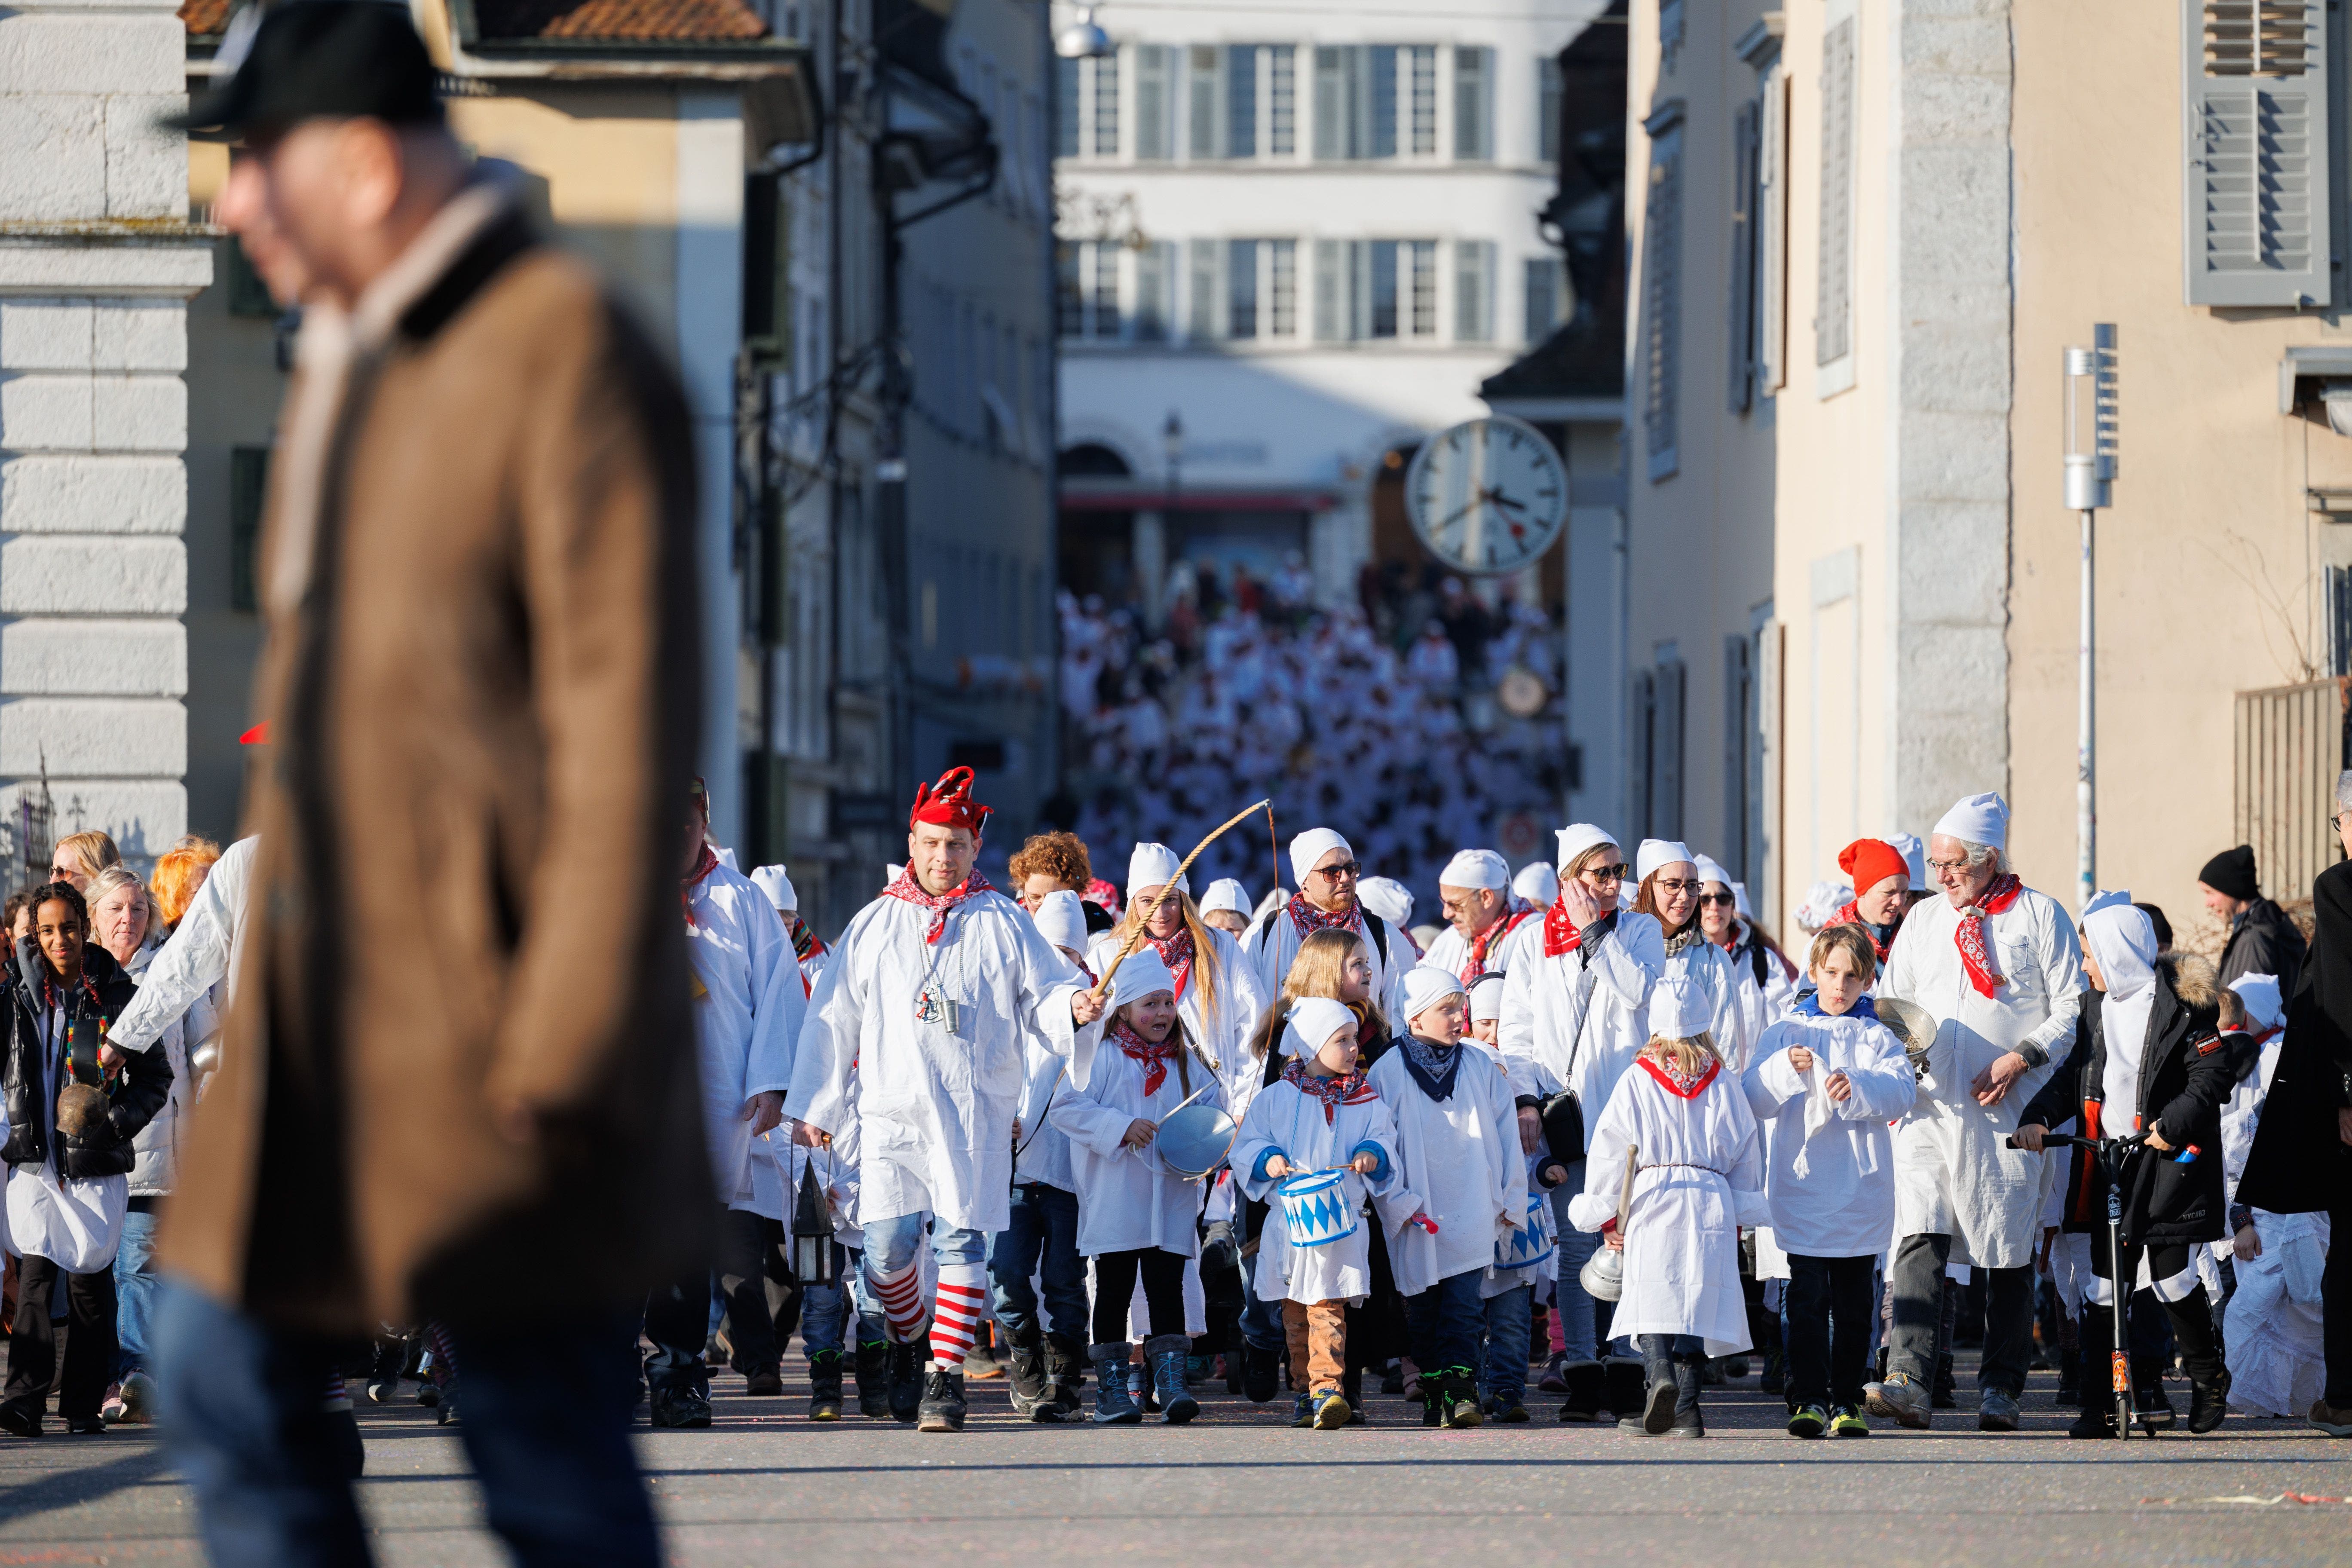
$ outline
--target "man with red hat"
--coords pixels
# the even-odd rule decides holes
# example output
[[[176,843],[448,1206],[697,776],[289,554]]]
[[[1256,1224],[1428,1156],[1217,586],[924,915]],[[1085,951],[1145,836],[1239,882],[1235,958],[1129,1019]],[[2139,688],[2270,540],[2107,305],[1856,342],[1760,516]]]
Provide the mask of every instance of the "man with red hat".
[[[863,1160],[857,1220],[864,1229],[866,1279],[888,1321],[892,1415],[929,1431],[960,1431],[966,1415],[962,1367],[984,1309],[986,1235],[1008,1226],[1013,1151],[1012,1131],[1024,1081],[1024,1048],[1032,1037],[1068,1062],[1073,1085],[1087,1084],[1104,1005],[1015,901],[995,890],[974,867],[989,810],[972,798],[972,771],[957,767],[916,793],[905,870],[850,923],[809,1002],[785,1108],[799,1142],[821,1147],[856,1125]],[[927,1228],[938,1274],[934,1300],[923,1301],[918,1258]],[[928,1325],[929,1362],[919,1379],[918,1352]]]
[[[1883,972],[1907,908],[1910,879],[1908,862],[1895,847],[1875,838],[1860,838],[1848,845],[1839,855],[1838,865],[1849,879],[1855,895],[1833,913],[1826,925],[1856,924],[1863,927],[1872,942]]]

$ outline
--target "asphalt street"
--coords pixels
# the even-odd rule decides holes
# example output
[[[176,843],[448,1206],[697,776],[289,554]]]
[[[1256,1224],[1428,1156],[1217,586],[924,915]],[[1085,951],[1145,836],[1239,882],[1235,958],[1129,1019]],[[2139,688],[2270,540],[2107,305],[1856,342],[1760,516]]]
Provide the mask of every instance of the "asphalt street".
[[[2346,1563],[2352,1551],[2352,1442],[2332,1442],[2294,1423],[2231,1418],[2218,1434],[2087,1445],[2066,1439],[2051,1373],[2035,1373],[2021,1434],[1979,1436],[1970,1412],[1939,1413],[1937,1430],[1806,1444],[1780,1432],[1781,1405],[1747,1384],[1709,1391],[1709,1439],[1690,1444],[1558,1424],[1547,1395],[1531,1425],[1432,1433],[1401,1398],[1374,1398],[1367,1427],[1323,1433],[1290,1430],[1285,1406],[1258,1409],[1215,1391],[1190,1427],[1036,1426],[1012,1418],[1001,1382],[975,1383],[973,1422],[961,1436],[932,1436],[852,1416],[835,1426],[810,1425],[796,1357],[782,1399],[747,1399],[734,1376],[719,1375],[714,1429],[641,1435],[638,1447],[659,1500],[671,1561],[683,1564],[929,1563],[1162,1563],[1202,1568],[1226,1563],[1613,1560],[1633,1563]],[[201,1563],[191,1501],[150,1429],[72,1438],[0,1439],[0,1563]],[[458,1567],[505,1561],[480,1519],[457,1435],[407,1401],[360,1409],[368,1451],[362,1500],[383,1563]]]

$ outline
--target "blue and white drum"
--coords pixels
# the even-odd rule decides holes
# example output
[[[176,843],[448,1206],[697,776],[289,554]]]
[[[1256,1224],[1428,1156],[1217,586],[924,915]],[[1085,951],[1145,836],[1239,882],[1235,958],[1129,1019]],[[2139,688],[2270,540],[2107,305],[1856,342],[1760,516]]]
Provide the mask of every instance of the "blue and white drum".
[[[1355,1206],[1349,1202],[1343,1184],[1346,1171],[1327,1171],[1291,1177],[1281,1183],[1278,1191],[1283,1208],[1286,1238],[1292,1246],[1309,1247],[1326,1246],[1352,1236],[1360,1226]]]
[[[1497,1233],[1494,1267],[1503,1270],[1525,1268],[1550,1258],[1556,1247],[1549,1225],[1550,1213],[1548,1196],[1539,1188],[1529,1188],[1524,1225],[1506,1226]]]

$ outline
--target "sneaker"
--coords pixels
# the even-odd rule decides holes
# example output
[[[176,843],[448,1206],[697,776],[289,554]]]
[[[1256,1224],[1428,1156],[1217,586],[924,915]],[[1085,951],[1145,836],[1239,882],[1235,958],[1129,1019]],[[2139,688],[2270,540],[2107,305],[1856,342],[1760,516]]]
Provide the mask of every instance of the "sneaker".
[[[2332,1437],[2352,1437],[2352,1407],[2333,1407],[2324,1397],[2315,1401],[2305,1418],[2309,1425]],[[0,1424],[5,1424],[8,1407],[0,1406]]]
[[[154,1417],[156,1393],[153,1378],[143,1370],[132,1372],[124,1378],[121,1390],[121,1415],[117,1419],[123,1425],[144,1425],[152,1423]]]
[[[1292,1427],[1302,1429],[1312,1428],[1316,1424],[1316,1413],[1312,1396],[1305,1393],[1295,1394]]]
[[[1417,1370],[1408,1375],[1401,1361],[1386,1364],[1382,1371],[1381,1391],[1385,1394],[1404,1394],[1409,1400],[1419,1396],[1419,1374]]]
[[[1820,1405],[1807,1404],[1792,1414],[1785,1427],[1790,1436],[1805,1439],[1818,1439],[1823,1437],[1829,1428],[1830,1417]]]
[[[42,1436],[43,1410],[39,1407],[10,1402],[0,1405],[0,1430],[19,1437],[35,1438]],[[2319,1406],[2314,1406],[2315,1415]]]
[[[1567,1385],[1563,1373],[1568,1360],[1563,1352],[1550,1357],[1537,1384],[1539,1389],[1546,1392],[1559,1393],[1566,1391]]]
[[[100,1415],[69,1417],[67,1422],[67,1429],[69,1435],[89,1436],[105,1435],[107,1428],[107,1424]]]
[[[1520,1394],[1516,1392],[1507,1392],[1497,1395],[1493,1399],[1492,1419],[1500,1424],[1523,1424],[1530,1421],[1530,1415]]]
[[[123,1410],[120,1383],[113,1383],[109,1384],[102,1397],[100,1417],[102,1422],[110,1425],[121,1420]]]
[[[1746,1379],[1751,1369],[1749,1357],[1743,1355],[1736,1355],[1724,1359],[1721,1364],[1723,1375],[1727,1379],[1735,1381]]]
[[[657,1429],[703,1429],[711,1426],[711,1407],[707,1396],[698,1389],[676,1390],[659,1389],[652,1394],[650,1416],[652,1426]],[[442,1417],[443,1425],[455,1416],[453,1398],[443,1400],[443,1407],[448,1413]]]
[[[964,1373],[961,1368],[950,1369],[934,1362],[927,1363],[924,1385],[919,1409],[918,1430],[925,1432],[960,1432],[963,1428],[967,1412]]]
[[[1832,1410],[1831,1419],[1831,1436],[1835,1438],[1865,1437],[1871,1434],[1871,1429],[1859,1412],[1852,1405],[1839,1405]]]
[[[1327,1391],[1314,1397],[1314,1412],[1312,1425],[1316,1429],[1331,1430],[1348,1424],[1353,1412],[1346,1399],[1337,1391]]]
[[[1865,1384],[1865,1408],[1871,1415],[1892,1419],[1908,1429],[1929,1429],[1933,1421],[1928,1392],[1905,1373],[1896,1373],[1882,1381]]]
[[[1980,1393],[1979,1429],[1983,1432],[2013,1432],[2019,1429],[2020,1409],[2018,1399],[2004,1390],[1986,1389]]]
[[[778,1397],[783,1393],[780,1372],[776,1367],[755,1369],[746,1374],[746,1397]]]
[[[427,1381],[420,1384],[415,1398],[415,1403],[422,1407],[432,1408],[438,1405],[441,1397],[441,1391],[437,1384]]]

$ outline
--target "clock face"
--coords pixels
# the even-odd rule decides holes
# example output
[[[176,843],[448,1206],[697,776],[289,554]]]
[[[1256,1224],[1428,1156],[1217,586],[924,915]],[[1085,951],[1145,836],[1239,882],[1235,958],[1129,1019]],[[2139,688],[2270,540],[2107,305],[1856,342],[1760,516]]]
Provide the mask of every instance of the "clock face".
[[[1480,575],[1507,574],[1529,565],[1559,538],[1568,511],[1568,480],[1563,462],[1550,442],[1531,426],[1512,417],[1488,416],[1459,424],[1426,442],[1414,458],[1406,476],[1406,498],[1412,528],[1430,552],[1459,572]]]

